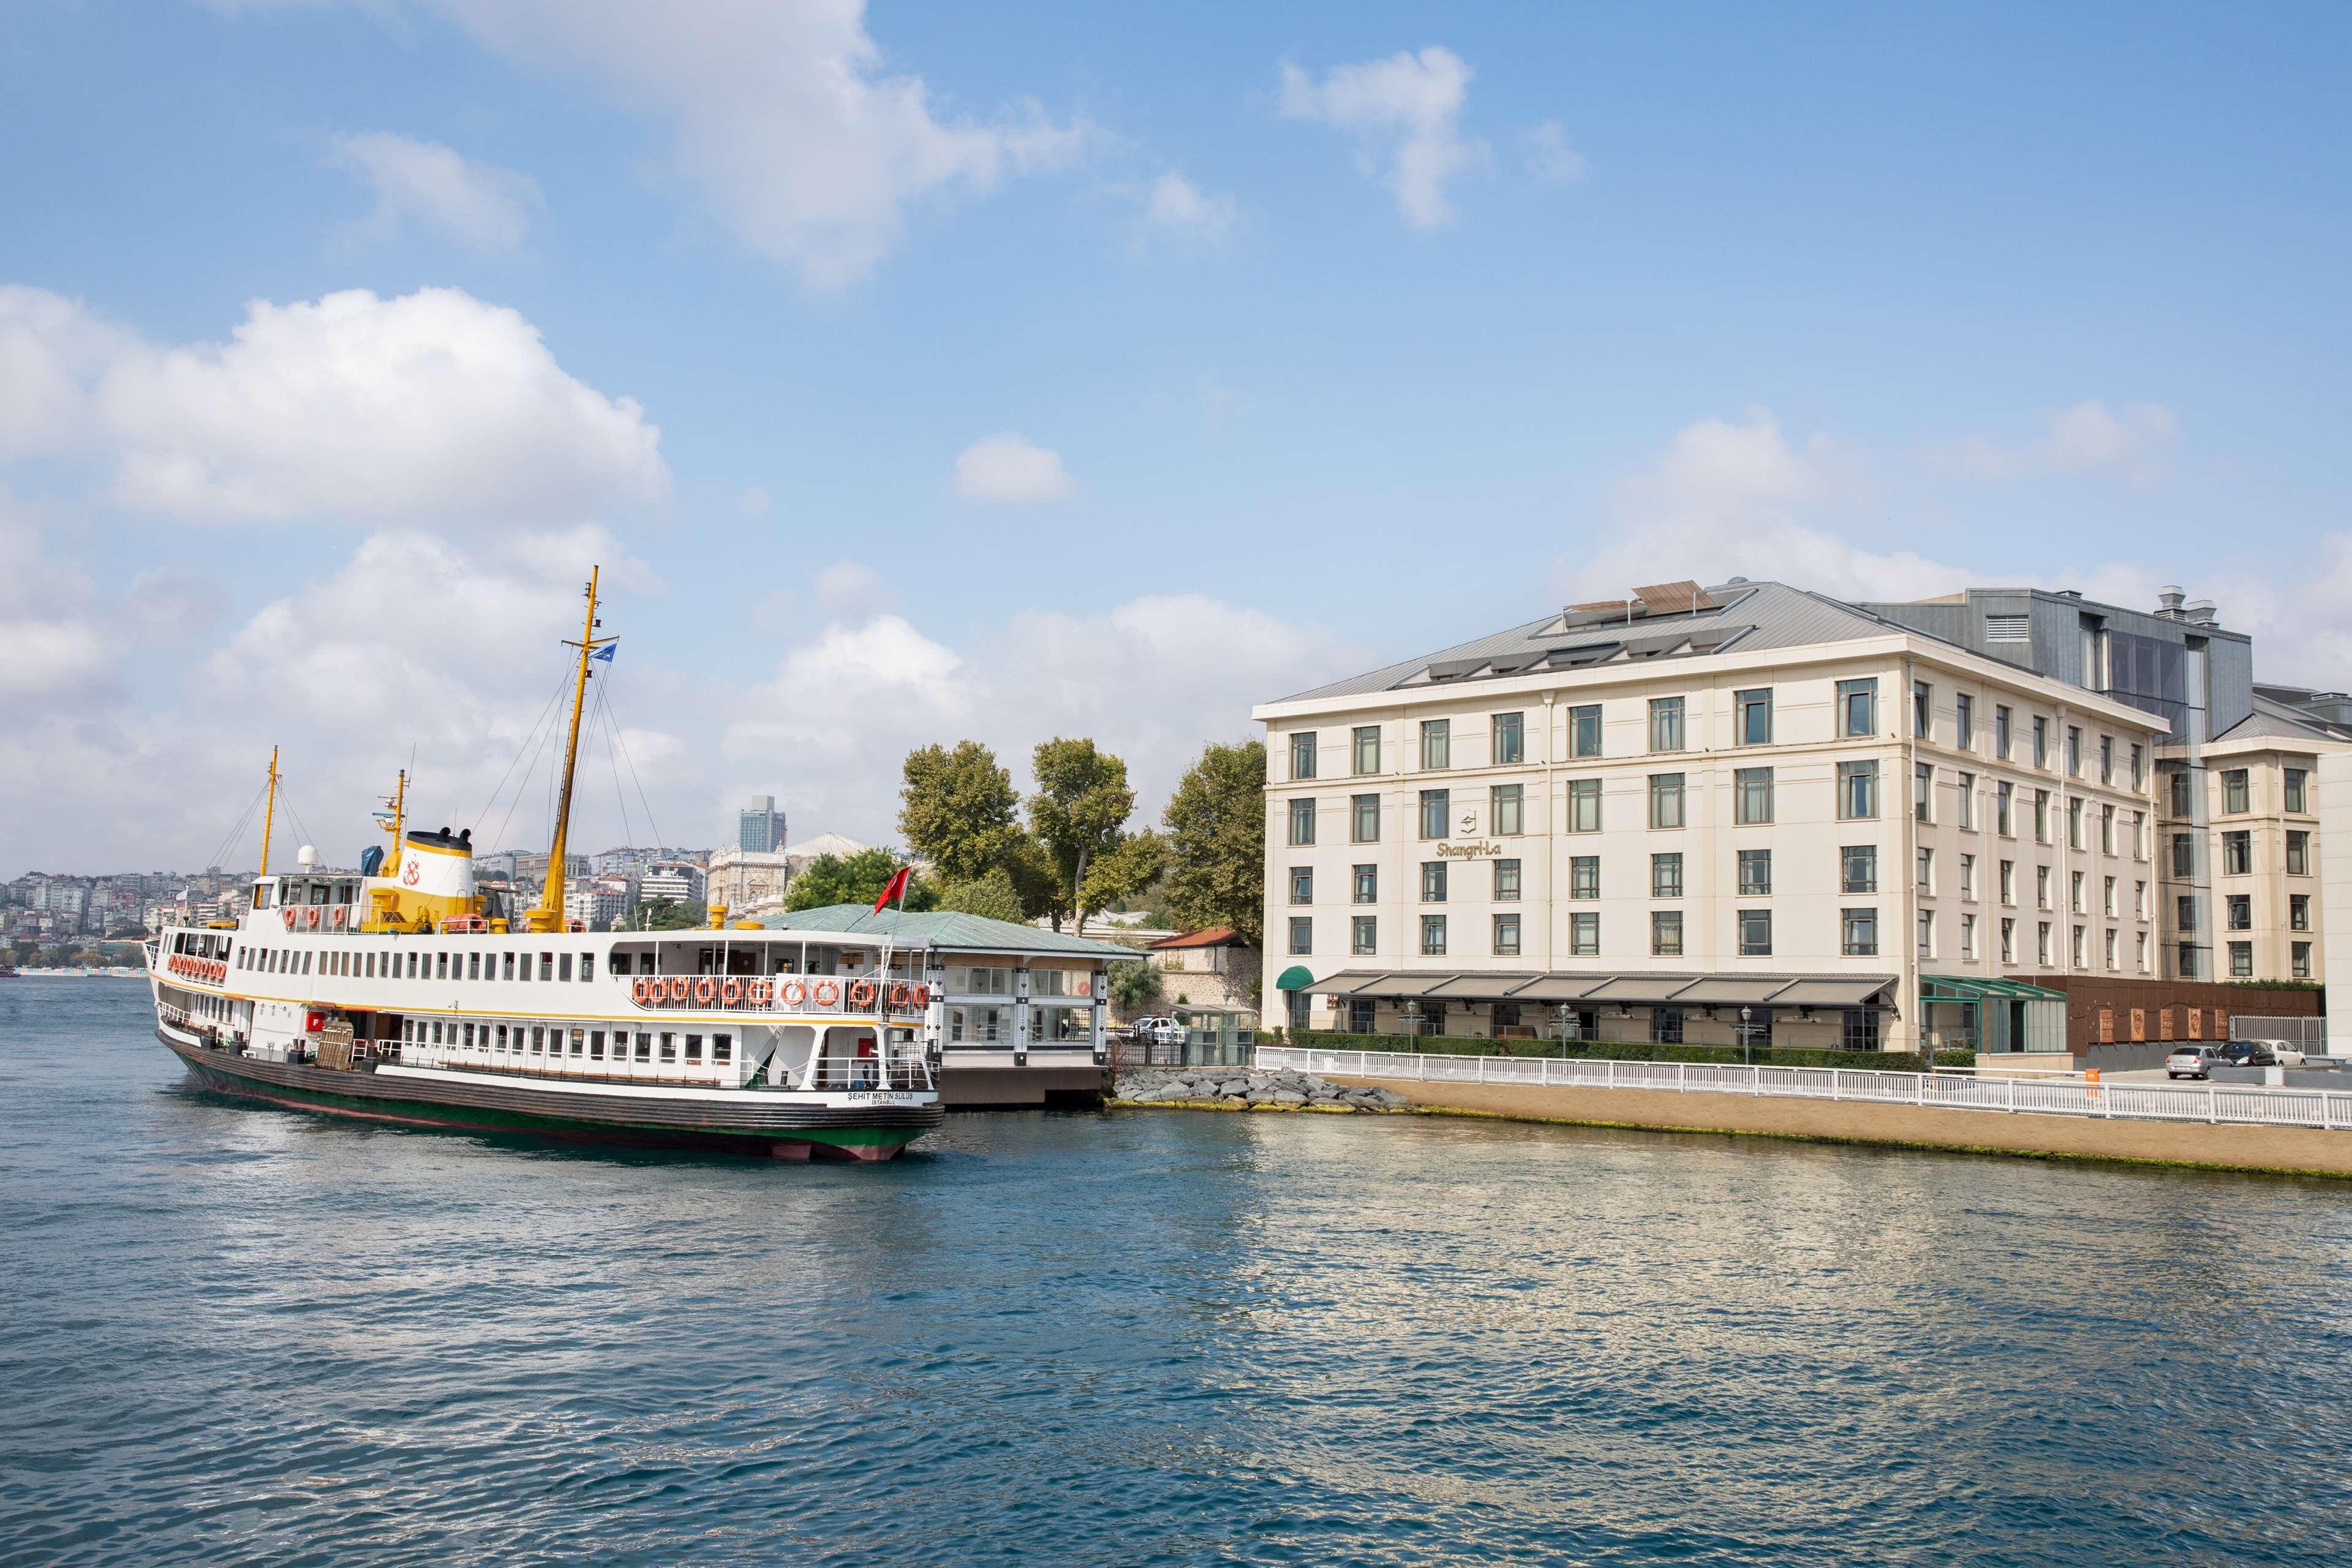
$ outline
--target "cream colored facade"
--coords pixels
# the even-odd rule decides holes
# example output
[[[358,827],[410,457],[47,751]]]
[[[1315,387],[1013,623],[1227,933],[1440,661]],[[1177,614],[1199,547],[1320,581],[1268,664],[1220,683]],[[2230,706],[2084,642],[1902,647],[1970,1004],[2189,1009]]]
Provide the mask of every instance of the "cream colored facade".
[[[2319,837],[2319,760],[2324,755],[2352,752],[2352,746],[2322,738],[2254,734],[2240,739],[2225,737],[2203,746],[2203,771],[2180,775],[2186,787],[2203,787],[2205,827],[2167,798],[2163,858],[2166,876],[2160,910],[2168,973],[2179,978],[2318,982],[2325,977]],[[2179,835],[2205,834],[2211,889],[2210,910],[2199,907],[2187,881],[2173,879]],[[2185,974],[2183,945],[2210,951],[2210,972]]]
[[[1891,978],[1893,1005],[1866,1022],[1834,1010],[1775,1017],[1770,1045],[1867,1044],[1917,1047],[1920,975],[2156,974],[2155,721],[2135,709],[1892,626],[1868,636],[1791,647],[1608,660],[1581,668],[1269,703],[1254,710],[1268,738],[1266,973],[1304,967],[1319,982],[1344,972]],[[1307,1027],[1396,1029],[1401,1010],[1307,989]],[[1501,1014],[1492,1001],[1446,1004],[1445,1033],[1477,1035],[1549,1027],[1541,1007]],[[1737,1016],[1720,1008],[1675,1020],[1688,1043],[1735,1043]],[[1595,1019],[1603,1038],[1649,1038],[1655,1009],[1628,1008]],[[1283,991],[1270,985],[1263,1001],[1268,1027],[1294,1020]],[[1444,729],[1443,763],[1422,748],[1430,725]],[[1759,692],[1769,708],[1761,730],[1742,710]],[[1680,736],[1652,728],[1678,701]],[[1841,694],[1872,693],[1866,724]],[[1875,772],[1874,801],[1859,800],[1854,777]]]

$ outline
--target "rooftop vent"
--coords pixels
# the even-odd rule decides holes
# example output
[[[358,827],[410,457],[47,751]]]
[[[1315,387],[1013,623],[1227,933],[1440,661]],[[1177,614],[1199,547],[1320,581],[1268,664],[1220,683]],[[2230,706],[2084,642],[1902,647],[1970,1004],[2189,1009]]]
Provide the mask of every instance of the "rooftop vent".
[[[2201,626],[2213,626],[2218,625],[2218,612],[2215,604],[2210,600],[2200,600],[2187,604],[2183,612],[2189,624]]]
[[[2159,592],[2159,605],[2156,613],[2159,617],[2176,620],[2184,618],[2183,608],[2185,598],[2184,591],[2178,585],[2168,584],[2162,587]]]

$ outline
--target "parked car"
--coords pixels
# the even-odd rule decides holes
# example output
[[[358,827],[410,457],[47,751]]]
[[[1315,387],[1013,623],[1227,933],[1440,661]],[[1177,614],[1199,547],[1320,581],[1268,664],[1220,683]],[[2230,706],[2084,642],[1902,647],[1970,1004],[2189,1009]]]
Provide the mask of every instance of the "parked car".
[[[2261,1042],[2270,1049],[2279,1066],[2300,1067],[2306,1064],[2306,1054],[2299,1047],[2285,1041],[2274,1039],[2267,1039]]]
[[[2231,1041],[2222,1047],[2218,1059],[2224,1065],[2244,1068],[2263,1068],[2280,1065],[2277,1058],[2267,1042],[2256,1040]]]
[[[1173,1017],[1162,1016],[1148,1016],[1138,1019],[1127,1026],[1126,1038],[1129,1043],[1168,1046],[1181,1046],[1187,1038],[1186,1027]]]
[[[2211,1067],[2219,1057],[2221,1047],[2208,1044],[2179,1046],[2166,1059],[2165,1067],[2169,1079],[2189,1078],[2209,1079]]]

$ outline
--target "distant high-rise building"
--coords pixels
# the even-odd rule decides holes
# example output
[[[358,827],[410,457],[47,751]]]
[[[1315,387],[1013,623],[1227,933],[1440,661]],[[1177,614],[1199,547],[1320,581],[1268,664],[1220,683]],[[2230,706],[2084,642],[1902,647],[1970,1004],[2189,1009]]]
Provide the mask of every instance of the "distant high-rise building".
[[[778,809],[773,795],[758,795],[751,798],[748,806],[740,813],[738,847],[742,850],[761,853],[783,849],[787,839],[785,813]]]

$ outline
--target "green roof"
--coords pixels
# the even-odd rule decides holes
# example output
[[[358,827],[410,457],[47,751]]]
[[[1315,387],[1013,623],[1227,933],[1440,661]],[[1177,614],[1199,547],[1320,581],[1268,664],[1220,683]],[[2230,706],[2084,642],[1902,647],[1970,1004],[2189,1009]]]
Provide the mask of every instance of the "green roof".
[[[1919,978],[1922,999],[1931,1001],[1973,1001],[1988,999],[2011,999],[2042,1001],[2064,1001],[2067,994],[2020,981],[1984,977],[1921,974]]]
[[[1294,965],[1284,972],[1276,983],[1276,989],[1286,992],[1306,989],[1314,984],[1314,978],[1310,970],[1304,966]]]
[[[929,945],[947,950],[1025,952],[1110,960],[1140,958],[1144,955],[1131,948],[1054,931],[1039,927],[954,911],[876,912],[868,903],[847,903],[785,912],[762,919],[759,923],[770,930],[857,935],[878,942],[887,937],[901,946]]]

